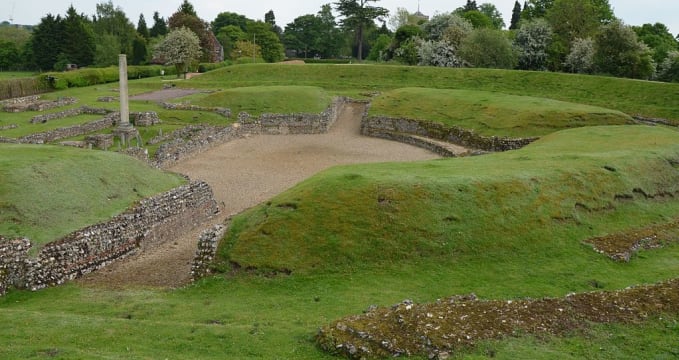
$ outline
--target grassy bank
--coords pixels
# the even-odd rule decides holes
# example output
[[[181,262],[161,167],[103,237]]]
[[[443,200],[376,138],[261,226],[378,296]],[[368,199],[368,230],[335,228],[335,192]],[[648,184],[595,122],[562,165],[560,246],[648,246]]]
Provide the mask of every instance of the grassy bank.
[[[592,106],[535,97],[510,95],[491,92],[467,90],[447,90],[423,88],[403,88],[384,93],[372,102],[370,115],[385,115],[391,117],[425,120],[473,130],[482,135],[491,136],[502,136],[518,138],[542,136],[560,130],[587,126],[628,124],[632,121],[630,117],[618,111]]]
[[[91,224],[107,220],[121,212],[138,200],[170,189],[183,183],[183,178],[155,170],[136,160],[116,153],[96,151],[87,151],[64,147],[0,144],[0,233],[8,237],[25,236],[39,244],[53,241],[71,232]]]
[[[212,107],[225,107],[231,109],[234,116],[241,112],[246,112],[257,117],[264,113],[288,114],[293,113],[319,113],[327,109],[331,102],[331,96],[321,88],[309,86],[258,86],[223,90],[197,99],[191,103],[196,105]]]
[[[321,65],[283,66],[275,64],[258,64],[227,67],[205,74],[182,85],[190,87],[236,87],[270,85],[295,85],[320,86],[327,90],[336,90],[356,94],[364,92],[392,90],[403,87],[419,87],[443,89],[466,89],[498,92],[515,95],[541,97],[570,102],[592,105],[621,111],[630,115],[640,114],[644,116],[666,118],[679,123],[679,84],[672,84],[603,77],[555,73],[482,69],[444,69],[440,68],[370,65]]]

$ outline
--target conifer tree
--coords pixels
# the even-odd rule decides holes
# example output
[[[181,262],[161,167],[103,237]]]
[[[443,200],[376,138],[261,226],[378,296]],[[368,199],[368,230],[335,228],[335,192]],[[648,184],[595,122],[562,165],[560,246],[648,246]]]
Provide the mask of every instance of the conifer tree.
[[[136,31],[139,35],[145,39],[146,39],[150,38],[150,34],[143,14],[140,14]]]
[[[521,19],[521,15],[522,9],[521,5],[518,0],[514,2],[516,3],[515,4],[513,9],[511,21],[509,29],[512,30],[516,30],[519,28],[519,24]]]

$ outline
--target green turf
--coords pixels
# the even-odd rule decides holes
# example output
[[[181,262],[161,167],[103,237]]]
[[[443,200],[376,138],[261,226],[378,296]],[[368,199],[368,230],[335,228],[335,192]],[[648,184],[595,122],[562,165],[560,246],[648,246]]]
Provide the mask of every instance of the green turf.
[[[140,199],[154,195],[182,184],[184,178],[153,169],[137,160],[116,153],[99,151],[85,151],[73,148],[50,146],[0,144],[0,234],[10,237],[26,236],[38,244],[50,242],[80,228],[106,220],[121,212]]]
[[[679,84],[662,83],[605,77],[545,72],[513,71],[488,69],[449,69],[429,67],[413,67],[385,65],[325,65],[283,66],[275,64],[258,64],[227,67],[208,73],[184,83],[180,86],[210,88],[285,85],[319,86],[327,90],[364,92],[393,90],[404,87],[420,87],[444,89],[462,89],[490,91],[523,96],[531,96],[591,105],[622,111],[627,114],[671,119],[679,124]]]
[[[4,71],[0,71],[0,80],[7,79],[28,78],[35,76],[36,74],[32,72],[20,72]]]
[[[423,88],[403,88],[384,93],[371,102],[370,115],[385,115],[390,117],[414,119],[436,122],[449,126],[455,126],[471,130],[485,136],[532,137],[542,136],[562,129],[588,126],[629,124],[633,119],[618,111],[592,106],[535,97],[510,95],[491,92],[467,90],[447,90]]]
[[[307,86],[257,86],[224,90],[199,98],[192,103],[196,105],[211,107],[223,107],[231,109],[233,114],[244,112],[257,116],[266,113],[288,114],[293,113],[319,113],[323,111],[330,105],[331,97],[322,88]]]

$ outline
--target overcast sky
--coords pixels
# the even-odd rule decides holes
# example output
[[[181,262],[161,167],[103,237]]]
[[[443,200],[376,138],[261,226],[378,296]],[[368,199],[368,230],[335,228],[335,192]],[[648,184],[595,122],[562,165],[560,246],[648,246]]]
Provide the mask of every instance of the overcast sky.
[[[336,2],[333,0],[298,0],[294,1],[254,0],[247,1],[239,0],[191,0],[199,16],[210,23],[218,13],[226,11],[239,13],[253,19],[263,19],[265,13],[270,10],[274,11],[278,25],[283,28],[298,16],[317,13],[323,4]],[[48,13],[63,14],[72,3],[78,12],[90,15],[95,13],[95,5],[108,0],[1,0],[0,22],[14,18],[13,23],[32,25],[39,23],[41,17]],[[674,35],[679,34],[679,0],[609,0],[617,17],[623,19],[628,25],[640,25],[646,23],[661,22],[668,26]],[[135,26],[140,13],[144,14],[149,27],[152,26],[152,16],[155,10],[167,19],[179,7],[183,0],[113,0],[114,5],[122,7]],[[427,15],[451,11],[465,4],[466,0],[421,0],[420,10]],[[380,0],[376,4],[393,11],[402,6],[412,12],[418,9],[418,0]],[[477,0],[478,5],[485,2],[494,3],[504,17],[508,25],[515,0]]]

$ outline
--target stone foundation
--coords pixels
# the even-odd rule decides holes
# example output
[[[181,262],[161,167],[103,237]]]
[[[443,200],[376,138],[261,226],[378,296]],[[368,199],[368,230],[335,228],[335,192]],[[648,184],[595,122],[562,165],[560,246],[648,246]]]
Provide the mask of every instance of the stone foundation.
[[[374,116],[363,119],[361,132],[363,135],[389,139],[398,141],[402,136],[402,134],[410,134],[432,139],[445,141],[472,149],[495,152],[519,149],[537,140],[539,138],[528,138],[518,139],[494,137],[488,137],[477,134],[475,132],[457,127],[448,127],[443,124],[420,120],[416,120],[400,118],[392,118],[380,116]]]
[[[59,240],[43,246],[35,257],[27,255],[32,246],[29,240],[25,239],[10,240],[0,237],[0,295],[11,287],[22,289],[36,290],[51,286],[55,286],[101,268],[134,252],[141,248],[154,246],[172,241],[178,236],[198,226],[219,212],[218,207],[210,187],[205,182],[194,182],[142,201],[134,207],[106,222],[90,226],[75,232]]]
[[[3,102],[2,107],[4,112],[10,112],[14,113],[30,111],[42,111],[70,105],[77,103],[77,99],[69,97],[60,98],[54,101],[40,100],[40,96],[28,96],[30,97],[25,97]]]

